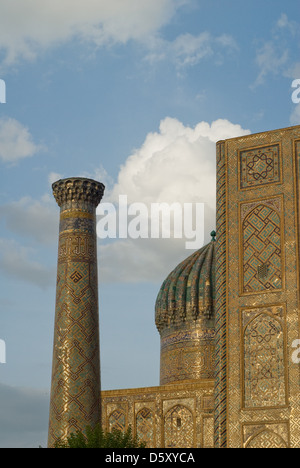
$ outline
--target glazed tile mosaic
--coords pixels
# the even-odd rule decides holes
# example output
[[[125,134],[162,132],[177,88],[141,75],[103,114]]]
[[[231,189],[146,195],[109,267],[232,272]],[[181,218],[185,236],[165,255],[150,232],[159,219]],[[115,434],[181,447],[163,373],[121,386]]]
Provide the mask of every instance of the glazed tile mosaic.
[[[103,427],[110,430],[114,427],[124,430],[130,425],[142,441],[146,442],[148,448],[162,447],[171,448],[189,448],[193,447],[212,448],[214,439],[213,434],[213,406],[214,380],[200,380],[196,382],[187,382],[179,384],[172,384],[155,387],[108,391],[102,392],[102,405]]]
[[[214,377],[214,362],[215,342],[214,319],[215,295],[215,242],[214,237],[211,243],[198,251],[180,264],[168,277],[163,284],[157,297],[155,318],[157,327],[161,336],[161,358],[160,381],[161,385],[184,380],[210,379]]]
[[[125,431],[130,425],[135,433],[150,448],[279,448],[300,447],[300,409],[299,394],[300,366],[292,360],[293,342],[299,339],[299,314],[300,126],[217,142],[217,235],[213,231],[211,242],[179,264],[164,281],[158,294],[155,309],[155,321],[161,340],[160,386],[154,387],[107,391],[100,393],[100,379],[95,210],[103,194],[103,184],[83,179],[70,179],[53,184],[54,194],[61,209],[60,235],[58,258],[57,293],[49,440],[49,445],[75,430],[100,421],[105,429]]]
[[[61,209],[57,277],[56,311],[55,324],[52,380],[48,445],[52,447],[59,438],[64,438],[69,434],[78,430],[85,430],[87,425],[92,425],[101,420],[100,406],[100,368],[98,302],[97,256],[96,241],[96,207],[102,198],[104,187],[100,184],[84,179],[66,179],[53,185],[54,194]]]
[[[217,266],[222,265],[217,275],[217,325],[215,441],[217,447],[242,448],[300,447],[299,365],[292,362],[293,341],[299,338],[299,148],[300,126],[223,141],[218,144],[218,186],[222,187],[218,198],[217,243]]]
[[[281,168],[282,164],[281,159],[281,148],[280,144],[243,150],[239,152],[240,182],[240,188],[245,189],[278,182],[279,183],[281,179]]]

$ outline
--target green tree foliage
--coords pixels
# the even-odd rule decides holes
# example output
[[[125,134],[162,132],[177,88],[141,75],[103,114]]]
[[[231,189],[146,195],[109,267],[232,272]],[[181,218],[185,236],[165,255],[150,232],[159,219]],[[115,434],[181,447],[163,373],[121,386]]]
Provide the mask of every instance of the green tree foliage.
[[[146,444],[138,441],[138,438],[133,436],[131,427],[128,428],[126,432],[123,432],[115,429],[110,432],[103,430],[99,424],[95,428],[89,427],[86,428],[85,435],[81,432],[73,433],[66,440],[60,440],[55,444],[55,448],[145,448]]]

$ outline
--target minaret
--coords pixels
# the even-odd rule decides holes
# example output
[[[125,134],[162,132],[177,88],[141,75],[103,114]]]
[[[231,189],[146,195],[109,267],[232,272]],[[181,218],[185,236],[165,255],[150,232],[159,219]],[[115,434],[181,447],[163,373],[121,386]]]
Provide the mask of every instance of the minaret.
[[[96,222],[96,209],[102,198],[105,188],[103,184],[89,179],[79,178],[71,178],[58,181],[52,185],[54,196],[60,208],[60,219],[57,282],[56,307],[50,411],[48,447],[53,447],[58,438],[64,438],[77,430],[84,431],[88,425],[93,426],[101,421],[100,392],[100,362],[98,297]]]

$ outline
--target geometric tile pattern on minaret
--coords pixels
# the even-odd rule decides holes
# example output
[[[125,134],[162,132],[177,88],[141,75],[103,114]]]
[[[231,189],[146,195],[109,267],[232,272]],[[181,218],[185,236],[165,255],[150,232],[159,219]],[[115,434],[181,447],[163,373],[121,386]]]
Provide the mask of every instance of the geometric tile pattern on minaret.
[[[100,356],[98,302],[97,250],[96,235],[96,209],[102,198],[104,191],[104,186],[100,183],[89,179],[77,178],[71,178],[56,182],[53,186],[53,192],[60,209],[60,223],[57,278],[56,309],[54,332],[54,340],[50,408],[48,446],[52,447],[59,438],[65,438],[76,430],[85,431],[87,425],[93,426],[101,421],[100,389]]]

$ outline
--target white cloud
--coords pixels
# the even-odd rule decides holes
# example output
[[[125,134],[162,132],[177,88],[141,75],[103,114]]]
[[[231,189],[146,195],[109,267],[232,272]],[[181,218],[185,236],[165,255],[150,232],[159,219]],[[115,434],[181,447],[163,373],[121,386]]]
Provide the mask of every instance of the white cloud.
[[[114,182],[112,178],[107,172],[105,168],[100,164],[97,168],[90,172],[85,171],[78,176],[93,179],[99,181],[105,185],[105,192],[106,196],[110,191],[112,186],[113,186]]]
[[[34,284],[43,289],[44,289],[50,286],[54,286],[55,280],[55,268],[48,268],[33,259],[36,253],[34,249],[22,246],[13,240],[3,239],[0,238],[0,270],[6,275],[8,275],[16,279]]]
[[[117,205],[120,195],[127,195],[129,203],[142,202],[149,208],[151,203],[205,203],[205,241],[210,239],[210,233],[215,227],[216,171],[216,144],[218,140],[249,134],[249,130],[245,130],[239,125],[235,125],[226,120],[218,120],[210,124],[202,122],[192,128],[184,125],[176,119],[166,118],[161,122],[159,132],[148,134],[143,145],[130,156],[120,170],[118,179],[109,196],[105,196],[103,202],[110,201]],[[160,239],[141,239],[135,240],[116,240],[103,246],[103,241],[99,241],[100,261],[100,277],[102,281],[160,281],[181,260],[189,255],[191,251],[185,249],[185,239]]]
[[[43,289],[54,286],[56,274],[56,263],[57,247],[59,228],[59,210],[54,199],[49,193],[38,199],[34,199],[31,197],[24,197],[17,201],[13,201],[0,206],[0,217],[5,227],[12,235],[10,239],[4,237],[0,239],[0,269],[3,275],[11,277],[20,281],[29,283]]]
[[[215,143],[219,140],[249,133],[239,125],[235,125],[228,121],[222,119],[215,121],[210,125],[206,122],[201,122],[193,128],[186,126],[175,118],[167,118],[161,121],[159,132],[148,134],[143,145],[132,154],[121,169],[118,177],[118,181],[112,192],[111,197],[115,202],[120,194],[127,194],[129,202],[140,201],[145,203],[150,202],[164,202],[171,203],[176,201],[187,202],[205,201],[214,208],[215,196]]]
[[[181,68],[196,65],[202,60],[207,57],[214,57],[219,64],[224,51],[230,52],[238,50],[238,46],[232,36],[224,34],[220,36],[214,37],[208,32],[204,32],[196,36],[189,33],[180,35],[172,41],[165,40],[158,37],[153,38],[148,42],[149,52],[146,57],[146,60],[152,63],[158,62],[164,60],[168,60],[174,63],[177,68]]]
[[[104,245],[99,241],[99,261],[98,265],[100,282],[140,283],[141,282],[162,282],[166,276],[177,263],[185,258],[189,255],[188,251],[185,251],[181,241],[175,240],[138,240],[127,239]]]
[[[165,40],[158,35],[162,27],[170,22],[176,11],[185,4],[189,4],[191,0],[87,0],[83,3],[79,0],[42,0],[32,0],[28,3],[23,0],[2,0],[0,4],[0,52],[3,56],[2,64],[3,68],[13,65],[20,59],[33,60],[41,53],[49,48],[58,46],[74,39],[99,47],[119,43],[126,43],[131,40],[139,41],[144,45],[147,51],[147,60],[151,62],[168,59],[172,61],[180,68],[194,65],[204,58],[210,56],[214,56],[217,63],[223,62],[224,51],[238,51],[238,47],[232,35],[226,34],[214,37],[208,32],[203,32],[197,36],[188,33],[180,35],[172,41]]]
[[[300,62],[296,62],[287,69],[284,74],[287,77],[294,79],[300,79]]]
[[[192,128],[173,118],[166,118],[160,122],[159,131],[150,133],[146,137],[144,143],[131,154],[120,169],[117,181],[114,185],[102,165],[91,173],[80,174],[81,176],[93,178],[110,183],[102,202],[112,202],[118,210],[119,195],[127,195],[129,204],[136,202],[143,203],[150,209],[152,203],[166,203],[170,205],[174,203],[205,203],[205,242],[209,241],[211,232],[215,227],[216,167],[216,141],[249,134],[249,130],[222,119],[209,123],[201,122]],[[192,253],[184,247],[187,239],[172,239],[119,239],[99,242],[99,274],[101,281],[137,282],[142,281],[161,281],[177,263]],[[50,194],[38,200],[27,197],[0,207],[0,215],[11,232],[38,245],[51,246],[57,242],[59,217],[54,200]],[[55,271],[35,260],[37,253],[36,249],[25,247],[12,240],[0,239],[0,268],[7,274],[43,287],[50,285],[55,277]],[[50,173],[49,181],[60,178],[60,174]]]
[[[28,129],[15,119],[8,118],[6,119],[0,119],[0,160],[6,163],[14,164],[25,158],[32,157],[44,148],[40,145],[35,144],[31,135]]]
[[[23,237],[23,238],[28,237],[43,245],[49,245],[53,244],[57,241],[58,229],[58,220],[59,216],[55,202],[50,195],[46,195],[40,199],[42,200],[35,200],[30,197],[24,197],[17,201],[11,202],[5,205],[0,206],[0,214],[2,219],[5,220],[6,227],[13,233]]]
[[[1,0],[0,7],[0,49],[5,55],[4,64],[10,65],[20,58],[28,60],[34,59],[39,52],[49,47],[55,46],[75,38],[95,44],[99,46],[112,42],[119,42],[124,43],[131,39],[142,40],[158,31],[162,26],[168,22],[178,7],[189,0],[87,0],[83,2],[79,0],[31,0],[30,2],[22,0]]]
[[[290,45],[291,43],[295,44],[299,43],[299,38],[295,36],[299,35],[299,23],[290,19],[284,12],[279,18],[271,31],[269,39],[263,42],[261,46],[257,49],[255,62],[259,69],[259,73],[251,88],[255,88],[265,83],[268,78],[273,75],[281,75],[287,77],[292,77],[296,78],[295,74],[298,69],[299,71],[299,63],[294,62],[293,55]]]
[[[280,29],[286,29],[293,35],[295,35],[298,29],[298,25],[296,21],[292,20],[289,19],[287,14],[284,13],[283,12],[277,22],[277,27]]]
[[[283,73],[288,62],[289,57],[289,53],[288,49],[282,50],[272,41],[268,41],[257,51],[256,62],[260,70],[259,74],[253,86],[255,87],[264,83],[268,75],[273,74]]]
[[[48,181],[50,186],[53,186],[51,185],[64,177],[60,174],[55,172],[51,172],[48,177]]]

